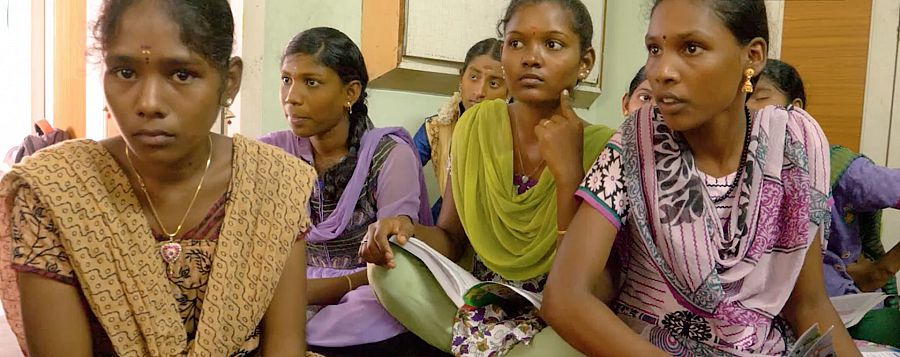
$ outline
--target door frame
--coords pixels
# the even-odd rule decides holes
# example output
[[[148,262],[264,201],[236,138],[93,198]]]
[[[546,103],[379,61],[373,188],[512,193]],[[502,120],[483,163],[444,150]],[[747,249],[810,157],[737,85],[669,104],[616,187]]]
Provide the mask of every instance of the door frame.
[[[860,146],[861,151],[879,165],[900,169],[900,57],[898,53],[900,41],[900,0],[873,0],[864,105]],[[900,243],[900,235],[895,234],[900,231],[900,211],[889,209],[884,211],[882,226],[882,240],[886,250]]]

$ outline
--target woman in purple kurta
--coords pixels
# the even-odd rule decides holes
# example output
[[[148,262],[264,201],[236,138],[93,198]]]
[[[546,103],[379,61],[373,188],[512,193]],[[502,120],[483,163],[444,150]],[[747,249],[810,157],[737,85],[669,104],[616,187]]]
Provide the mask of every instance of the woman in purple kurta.
[[[394,319],[382,308],[368,284],[365,263],[360,261],[358,251],[369,225],[381,218],[406,214],[414,221],[430,224],[430,216],[421,168],[408,133],[400,128],[375,129],[367,115],[365,88],[368,80],[363,59],[356,45],[344,34],[330,28],[314,28],[298,34],[288,45],[283,57],[281,97],[285,114],[292,129],[271,133],[259,140],[279,147],[313,165],[318,171],[317,186],[309,203],[313,226],[307,237],[307,270],[309,305],[317,305],[308,312],[307,341],[310,350],[332,356],[387,356],[420,355],[429,348]]]
[[[880,229],[880,210],[887,208],[900,209],[900,169],[878,166],[864,156],[836,146],[831,149],[832,169],[836,171],[832,176],[832,193],[835,204],[832,213],[832,222],[828,245],[824,260],[826,288],[829,296],[838,296],[876,290],[883,287],[900,267],[900,245],[896,245],[886,253],[880,244],[871,244],[881,240]],[[896,295],[896,285],[893,285],[892,293]],[[896,310],[896,304],[892,302],[893,306]]]

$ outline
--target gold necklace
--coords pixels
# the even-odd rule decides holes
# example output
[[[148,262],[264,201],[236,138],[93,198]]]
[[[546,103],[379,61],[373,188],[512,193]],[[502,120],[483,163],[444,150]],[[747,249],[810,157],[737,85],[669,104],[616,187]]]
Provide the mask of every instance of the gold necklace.
[[[522,156],[516,149],[516,147],[521,147],[518,142],[518,138],[516,134],[516,127],[514,119],[510,118],[512,130],[513,139],[514,143],[513,153],[520,165],[520,167],[523,172],[526,170],[523,159],[520,157]],[[533,170],[530,175],[524,175],[524,174],[519,177],[520,183],[516,184],[523,186],[527,184],[531,179],[538,171],[543,168],[544,160],[542,159],[539,163]]]
[[[165,228],[160,219],[142,178],[132,161],[127,143],[126,144],[126,157],[139,182],[140,187],[146,198],[151,209],[151,211],[158,225],[165,235],[168,236],[168,241],[164,242],[160,247],[160,254],[162,258],[167,264],[169,276],[173,274],[171,265],[179,258],[182,251],[182,246],[173,240],[180,232],[186,219],[192,208],[201,190],[210,166],[212,155],[212,147],[211,136],[208,136],[209,148],[209,153],[204,172],[190,203],[175,231],[171,233]]]

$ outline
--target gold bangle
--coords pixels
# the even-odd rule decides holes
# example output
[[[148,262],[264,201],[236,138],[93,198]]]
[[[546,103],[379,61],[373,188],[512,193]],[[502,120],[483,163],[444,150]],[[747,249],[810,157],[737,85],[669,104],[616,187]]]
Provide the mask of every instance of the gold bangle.
[[[567,232],[567,230],[558,230],[557,233],[559,235],[565,235]]]
[[[349,288],[349,291],[353,291],[354,290],[353,286],[352,281],[349,275],[348,275],[343,276],[347,279]]]

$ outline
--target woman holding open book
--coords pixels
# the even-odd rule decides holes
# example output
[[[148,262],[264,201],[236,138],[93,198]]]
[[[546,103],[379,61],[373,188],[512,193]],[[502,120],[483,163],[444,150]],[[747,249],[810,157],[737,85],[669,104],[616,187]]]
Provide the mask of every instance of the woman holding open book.
[[[591,43],[593,25],[587,8],[579,0],[514,0],[510,4],[501,23],[504,39],[501,62],[514,103],[509,104],[502,100],[485,101],[466,111],[456,127],[452,143],[450,176],[444,196],[445,200],[436,228],[417,225],[404,216],[384,219],[370,226],[361,254],[366,260],[390,269],[370,268],[370,281],[383,306],[409,329],[433,345],[457,355],[563,355],[576,352],[545,326],[532,305],[517,311],[505,310],[496,305],[456,308],[424,265],[402,249],[390,247],[387,238],[395,234],[400,244],[414,236],[453,260],[474,249],[474,276],[481,280],[502,282],[535,292],[541,292],[556,251],[558,236],[567,226],[576,208],[574,193],[587,165],[595,158],[613,131],[603,126],[591,126],[580,119],[571,108],[569,95],[578,81],[586,78],[597,57]]]
[[[751,116],[744,104],[766,62],[768,30],[764,0],[655,0],[645,41],[648,52],[646,71],[657,107],[646,105],[624,122],[588,173],[577,194],[583,200],[563,241],[546,286],[542,315],[571,345],[592,356],[658,356],[783,355],[791,349],[836,350],[839,356],[860,355],[825,293],[822,271],[822,237],[829,218],[829,171],[827,142],[817,122],[803,110],[768,107]],[[615,300],[608,304],[596,298],[614,250],[624,282]],[[817,325],[825,337],[808,344],[793,341]]]

